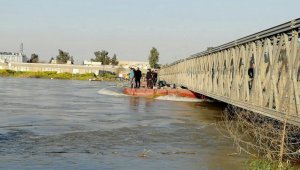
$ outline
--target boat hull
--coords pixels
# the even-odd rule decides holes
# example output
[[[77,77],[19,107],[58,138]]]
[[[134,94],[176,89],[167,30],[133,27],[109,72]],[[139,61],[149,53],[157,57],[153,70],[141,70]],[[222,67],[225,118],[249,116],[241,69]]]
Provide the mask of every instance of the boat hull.
[[[132,88],[124,88],[123,93],[124,91],[124,94],[141,97],[148,97],[152,98],[160,96],[172,95],[180,97],[195,98],[199,98],[203,99],[205,96],[202,95],[191,91],[186,89],[154,89],[138,88],[140,89]]]

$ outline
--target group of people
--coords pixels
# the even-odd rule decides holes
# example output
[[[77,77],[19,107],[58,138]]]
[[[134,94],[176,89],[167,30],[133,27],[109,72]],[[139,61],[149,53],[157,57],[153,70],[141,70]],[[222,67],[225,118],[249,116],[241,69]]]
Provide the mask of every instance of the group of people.
[[[131,89],[132,88],[140,88],[141,84],[142,73],[140,69],[139,68],[135,69],[136,68],[130,68],[129,78],[130,82]],[[157,71],[155,70],[148,69],[146,75],[147,88],[152,89],[155,85],[156,87],[157,77]]]
[[[140,88],[140,82],[142,75],[142,73],[138,67],[135,71],[135,68],[130,68],[129,78],[130,80],[131,88]]]
[[[146,74],[147,88],[152,89],[156,86],[157,78],[157,71],[155,70],[148,69]]]

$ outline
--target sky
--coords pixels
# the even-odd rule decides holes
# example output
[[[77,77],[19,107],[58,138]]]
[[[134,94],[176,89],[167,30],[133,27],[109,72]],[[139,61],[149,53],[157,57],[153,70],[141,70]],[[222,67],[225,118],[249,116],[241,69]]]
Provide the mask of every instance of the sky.
[[[89,60],[94,57],[94,51],[108,50],[110,56],[116,55],[119,60],[147,61],[151,48],[156,47],[160,54],[160,63],[165,64],[205,50],[208,47],[221,45],[228,42],[300,17],[300,0],[183,0],[0,0],[0,51],[13,52],[19,52],[21,43],[24,43],[24,52],[29,58],[32,53],[37,53],[42,61],[49,61],[51,57],[56,57],[59,49],[69,52],[74,58],[76,63],[80,63],[84,60]]]

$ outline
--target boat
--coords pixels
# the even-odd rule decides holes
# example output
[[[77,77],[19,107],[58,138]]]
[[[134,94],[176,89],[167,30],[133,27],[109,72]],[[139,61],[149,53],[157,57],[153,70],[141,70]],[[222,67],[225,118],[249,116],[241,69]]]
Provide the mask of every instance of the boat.
[[[172,95],[180,97],[195,98],[205,99],[205,96],[195,92],[191,91],[187,89],[156,89],[138,88],[131,88],[127,87],[123,89],[124,94],[133,96],[142,97],[154,98],[160,96]]]

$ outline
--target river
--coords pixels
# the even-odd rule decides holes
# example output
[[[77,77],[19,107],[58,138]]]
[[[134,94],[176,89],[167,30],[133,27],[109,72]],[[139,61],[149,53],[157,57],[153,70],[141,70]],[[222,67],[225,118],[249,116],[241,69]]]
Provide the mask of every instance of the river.
[[[179,98],[168,97],[157,99],[131,97],[123,95],[117,83],[61,80],[30,79],[14,78],[0,78],[0,169],[105,169],[140,170],[165,169],[169,170],[180,169],[184,170],[209,169],[231,169],[244,169],[246,159],[244,155],[230,156],[235,150],[231,140],[225,138],[217,132],[215,123],[219,118],[224,107],[218,103],[201,101],[185,101]]]

